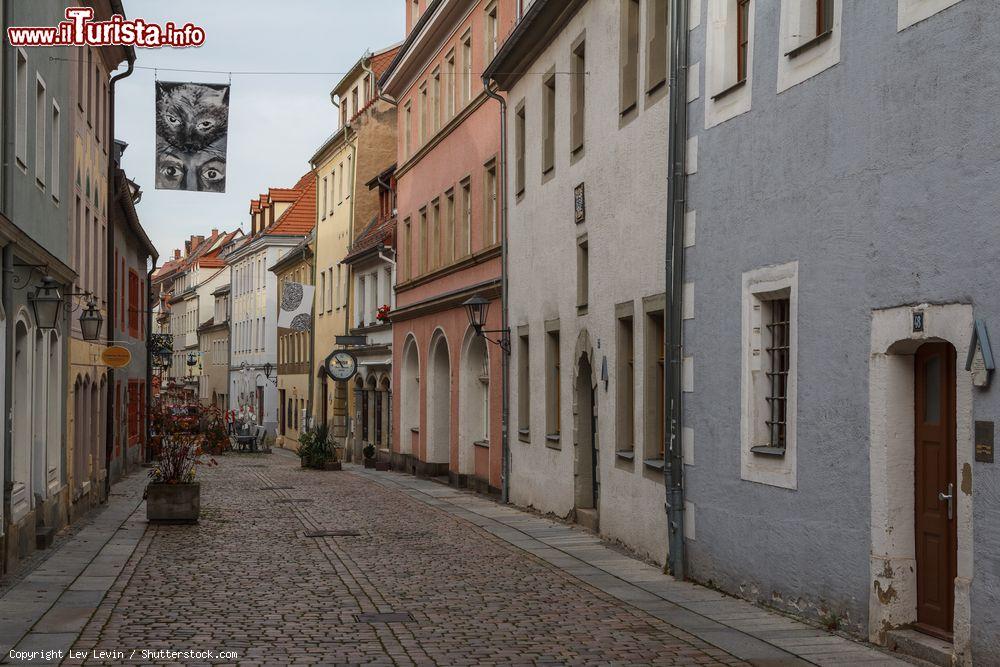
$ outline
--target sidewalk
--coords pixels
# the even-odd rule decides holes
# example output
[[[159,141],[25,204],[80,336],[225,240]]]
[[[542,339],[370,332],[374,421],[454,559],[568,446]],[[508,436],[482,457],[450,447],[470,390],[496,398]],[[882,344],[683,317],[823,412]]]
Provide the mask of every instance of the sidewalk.
[[[135,472],[114,486],[112,496],[107,504],[95,510],[86,527],[55,548],[55,552],[0,597],[0,664],[9,664],[9,650],[42,651],[68,651],[87,622],[96,610],[134,550],[146,528],[145,517],[136,511],[142,506],[142,494],[147,481],[144,471]]]
[[[839,636],[698,585],[674,580],[653,567],[609,548],[598,537],[568,525],[529,514],[514,507],[501,505],[481,496],[403,474],[346,466],[351,471],[384,486],[399,488],[410,497],[466,520],[517,547],[540,558],[604,592],[679,628],[737,657],[757,665],[905,666],[913,664],[864,644]]]

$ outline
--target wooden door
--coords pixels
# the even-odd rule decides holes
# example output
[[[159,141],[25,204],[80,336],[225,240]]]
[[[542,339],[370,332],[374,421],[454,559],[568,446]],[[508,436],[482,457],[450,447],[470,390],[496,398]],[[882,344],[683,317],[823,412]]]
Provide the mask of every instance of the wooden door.
[[[953,626],[954,582],[957,572],[956,501],[955,350],[949,343],[926,343],[919,348],[915,356],[915,524],[917,583],[917,628],[930,634],[950,640]]]

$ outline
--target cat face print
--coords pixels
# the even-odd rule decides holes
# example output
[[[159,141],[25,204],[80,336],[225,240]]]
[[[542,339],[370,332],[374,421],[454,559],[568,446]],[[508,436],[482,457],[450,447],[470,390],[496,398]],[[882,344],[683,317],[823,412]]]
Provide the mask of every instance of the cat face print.
[[[156,189],[166,189],[225,193],[228,123],[229,85],[166,82],[156,82]]]
[[[176,148],[189,152],[201,150],[225,137],[228,130],[229,86],[204,84],[157,82],[157,106],[156,127],[158,137]]]

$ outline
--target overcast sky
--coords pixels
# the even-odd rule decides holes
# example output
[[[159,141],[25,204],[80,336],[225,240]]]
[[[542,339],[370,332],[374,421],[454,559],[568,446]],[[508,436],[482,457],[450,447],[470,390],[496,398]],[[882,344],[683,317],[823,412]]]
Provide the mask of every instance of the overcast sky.
[[[181,0],[123,0],[127,16],[161,24],[171,20],[180,26],[189,21],[206,29],[205,46],[188,49],[137,49],[136,66],[231,71],[330,72],[325,75],[251,76],[233,74],[230,103],[227,190],[225,194],[154,190],[154,80],[227,83],[228,75],[140,70],[116,84],[116,137],[128,143],[123,168],[144,190],[138,209],[141,222],[160,253],[161,263],[192,234],[208,234],[212,228],[229,231],[241,226],[247,232],[249,200],[270,187],[291,187],[308,169],[308,159],[336,127],[336,110],[329,101],[329,91],[366,50],[378,50],[403,39],[405,0]]]

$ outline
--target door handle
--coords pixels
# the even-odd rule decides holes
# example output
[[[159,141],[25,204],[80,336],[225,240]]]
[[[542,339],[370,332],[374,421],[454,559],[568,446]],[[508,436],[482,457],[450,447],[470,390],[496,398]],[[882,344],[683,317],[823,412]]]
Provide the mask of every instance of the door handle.
[[[948,490],[947,494],[943,492],[939,492],[938,497],[940,501],[947,501],[947,508],[948,519],[952,520],[954,515],[953,508],[954,496],[953,483],[948,483]]]

